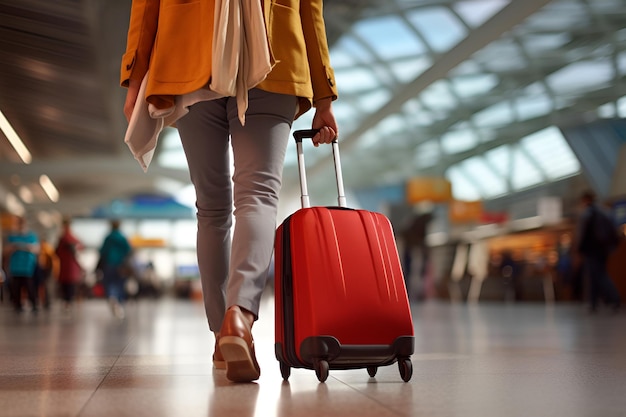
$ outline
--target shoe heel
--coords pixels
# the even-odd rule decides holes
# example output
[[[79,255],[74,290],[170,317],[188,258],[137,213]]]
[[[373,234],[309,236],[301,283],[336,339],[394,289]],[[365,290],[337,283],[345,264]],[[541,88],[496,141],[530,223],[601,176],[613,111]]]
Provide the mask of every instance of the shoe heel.
[[[233,336],[222,336],[219,342],[219,346],[225,361],[227,371],[226,375],[229,380],[236,382],[250,382],[259,378],[260,374],[256,361],[245,340],[239,337]]]

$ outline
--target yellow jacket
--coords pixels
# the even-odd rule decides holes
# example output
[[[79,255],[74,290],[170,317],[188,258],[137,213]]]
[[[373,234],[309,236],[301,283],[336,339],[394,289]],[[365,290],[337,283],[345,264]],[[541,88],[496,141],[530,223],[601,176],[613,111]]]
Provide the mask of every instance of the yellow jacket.
[[[185,94],[207,86],[211,75],[213,25],[215,0],[133,0],[132,4],[126,51],[122,58],[120,84],[127,87],[130,79],[141,81],[150,67],[150,74],[146,91],[147,100],[159,108],[167,108],[173,104],[173,96]],[[300,98],[298,116],[310,109],[313,102],[323,98],[337,98],[334,76],[330,63],[322,10],[322,0],[262,0],[271,54],[276,64],[265,80],[256,87],[272,92],[293,95]]]

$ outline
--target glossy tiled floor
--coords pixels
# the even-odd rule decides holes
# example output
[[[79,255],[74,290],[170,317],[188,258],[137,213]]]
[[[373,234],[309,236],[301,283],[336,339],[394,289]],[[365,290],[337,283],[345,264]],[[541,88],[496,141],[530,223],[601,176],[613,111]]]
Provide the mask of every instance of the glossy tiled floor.
[[[103,300],[84,301],[70,317],[57,306],[49,313],[15,315],[6,304],[0,304],[0,417],[56,416],[107,417],[283,416],[296,417],[345,416],[470,416],[491,417],[626,416],[626,314],[588,316],[581,305],[504,304],[454,305],[438,301],[414,305],[416,352],[412,359],[415,374],[409,383],[402,382],[396,366],[382,367],[375,378],[369,378],[365,370],[333,371],[324,385],[318,382],[313,371],[294,369],[288,383],[283,382],[273,352],[273,311],[271,295],[266,297],[259,322],[254,329],[262,375],[258,383],[234,384],[227,381],[223,372],[212,369],[211,356],[214,339],[206,327],[202,307],[197,303],[173,300],[143,301],[127,306],[126,320],[113,319]]]

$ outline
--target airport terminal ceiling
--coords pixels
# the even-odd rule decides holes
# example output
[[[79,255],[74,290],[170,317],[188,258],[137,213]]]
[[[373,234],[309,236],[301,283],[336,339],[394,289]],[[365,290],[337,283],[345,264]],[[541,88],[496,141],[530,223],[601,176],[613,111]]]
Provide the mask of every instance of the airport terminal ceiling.
[[[626,72],[626,0],[592,0],[360,1],[325,0],[324,6],[332,59],[340,96],[334,107],[340,128],[340,145],[346,185],[353,189],[398,184],[413,176],[444,176],[451,180],[456,199],[490,199],[581,173],[580,164],[558,128],[603,118],[623,118],[626,114],[624,79]],[[0,0],[0,109],[29,149],[32,161],[24,164],[5,137],[0,137],[0,198],[32,211],[45,210],[81,215],[115,197],[148,192],[175,194],[190,183],[176,131],[168,128],[160,139],[157,155],[148,173],[144,175],[123,142],[126,122],[121,111],[125,92],[118,85],[119,61],[125,45],[130,0],[19,0]],[[333,204],[335,191],[329,149],[307,151],[310,190],[325,204]],[[286,161],[284,187],[286,195],[298,195],[295,149],[290,145]],[[58,202],[50,202],[37,183],[43,174],[52,180],[60,194]],[[294,123],[294,128],[308,128],[312,117],[312,111]]]

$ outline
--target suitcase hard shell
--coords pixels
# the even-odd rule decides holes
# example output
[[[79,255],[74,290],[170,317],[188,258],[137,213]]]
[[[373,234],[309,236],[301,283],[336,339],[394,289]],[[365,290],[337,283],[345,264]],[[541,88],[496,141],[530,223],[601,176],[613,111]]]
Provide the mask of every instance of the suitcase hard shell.
[[[366,368],[370,376],[374,376],[378,367],[397,363],[403,380],[408,381],[412,374],[411,356],[414,349],[413,325],[409,303],[392,227],[388,219],[380,213],[346,208],[337,145],[333,144],[340,207],[309,207],[301,145],[302,137],[312,137],[316,131],[298,131],[294,133],[298,146],[303,208],[288,217],[277,229],[275,248],[276,357],[280,363],[281,373],[285,380],[289,378],[291,368],[303,368],[314,369],[320,382],[327,380],[329,369],[345,369]]]

